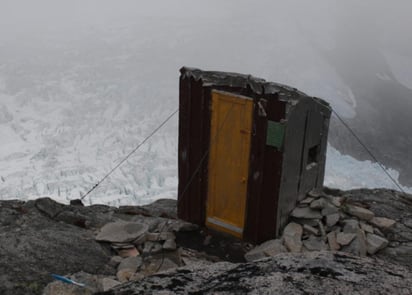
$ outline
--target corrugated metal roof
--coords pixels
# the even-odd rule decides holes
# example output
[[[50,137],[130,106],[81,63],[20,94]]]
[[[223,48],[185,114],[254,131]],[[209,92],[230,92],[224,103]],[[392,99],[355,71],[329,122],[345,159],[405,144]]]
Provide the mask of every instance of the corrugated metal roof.
[[[242,88],[246,89],[247,88],[251,89],[256,95],[263,95],[278,94],[280,99],[284,101],[291,101],[309,97],[308,95],[294,88],[278,83],[268,82],[264,79],[255,77],[254,76],[230,72],[212,71],[204,71],[198,68],[182,67],[180,71],[183,78],[192,78],[197,81],[201,81],[203,86],[221,86]],[[324,106],[329,107],[329,104],[325,101],[319,98],[311,97],[313,99]]]

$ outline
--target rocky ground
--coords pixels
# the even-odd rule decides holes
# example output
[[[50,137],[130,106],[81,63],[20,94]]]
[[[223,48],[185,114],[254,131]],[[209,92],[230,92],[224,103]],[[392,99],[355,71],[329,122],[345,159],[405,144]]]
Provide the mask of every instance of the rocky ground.
[[[300,252],[330,250],[335,251],[341,251],[363,257],[376,254],[379,250],[384,250],[389,244],[389,234],[397,232],[405,232],[402,222],[397,224],[395,219],[384,217],[385,213],[380,210],[376,210],[379,216],[369,209],[372,206],[347,194],[339,191],[327,190],[321,193],[309,193],[307,197],[298,203],[295,209],[291,212],[290,217],[291,222],[285,226],[282,236],[278,239],[268,241],[248,252],[245,256],[246,260],[251,261],[285,252]],[[360,195],[357,191],[354,196]]]
[[[12,201],[0,201],[0,294],[208,294],[237,294],[270,292],[284,294],[412,294],[412,196],[389,190],[362,190],[344,191],[325,189],[322,193],[308,195],[291,214],[291,220],[280,238],[255,246],[212,233],[176,218],[176,201],[164,199],[147,206],[125,206],[117,208],[101,205],[85,207],[80,204],[63,205],[45,197],[30,202]],[[63,275],[85,286],[78,286],[53,280],[52,274]]]

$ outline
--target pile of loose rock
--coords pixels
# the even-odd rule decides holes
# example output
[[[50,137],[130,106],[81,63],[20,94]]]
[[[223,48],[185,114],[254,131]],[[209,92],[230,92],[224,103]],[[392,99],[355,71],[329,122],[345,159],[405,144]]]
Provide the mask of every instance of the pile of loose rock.
[[[185,264],[182,255],[182,249],[177,247],[175,240],[176,239],[174,231],[182,231],[193,230],[197,226],[178,220],[169,220],[165,219],[153,226],[153,223],[146,224],[142,222],[133,222],[119,221],[108,223],[102,227],[96,237],[96,241],[104,243],[110,243],[111,247],[116,254],[111,259],[110,264],[117,268],[116,278],[107,278],[105,283],[112,287],[121,283],[129,281],[136,281],[153,274],[169,270],[174,269]]]
[[[298,203],[296,208],[291,212],[290,217],[291,222],[284,228],[282,237],[280,239],[272,240],[266,242],[246,253],[245,257],[247,261],[251,261],[278,254],[284,252],[300,252],[330,250],[347,252],[359,256],[373,255],[380,250],[386,247],[389,243],[385,236],[385,232],[395,224],[394,220],[383,217],[376,217],[373,212],[361,206],[346,199],[342,196],[338,197],[325,194],[321,195],[313,193],[309,193],[307,197]]]

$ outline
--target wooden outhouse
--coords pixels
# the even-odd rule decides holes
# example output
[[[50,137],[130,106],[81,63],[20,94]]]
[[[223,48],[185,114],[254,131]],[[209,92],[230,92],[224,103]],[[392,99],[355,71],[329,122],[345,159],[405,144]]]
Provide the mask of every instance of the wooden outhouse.
[[[323,184],[328,130],[331,108],[325,101],[307,95],[287,86],[266,81],[252,76],[233,73],[204,71],[185,67],[181,69],[180,84],[179,141],[178,155],[179,171],[178,204],[178,214],[179,218],[256,243],[275,238],[286,223],[289,214],[295,206],[309,191],[320,189]]]

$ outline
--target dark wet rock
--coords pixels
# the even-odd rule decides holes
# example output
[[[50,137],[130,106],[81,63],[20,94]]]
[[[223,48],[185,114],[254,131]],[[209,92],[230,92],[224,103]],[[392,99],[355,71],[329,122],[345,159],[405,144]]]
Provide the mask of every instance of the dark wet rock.
[[[338,252],[307,252],[305,253],[282,253],[273,258],[268,258],[251,263],[235,264],[224,262],[198,268],[182,267],[166,274],[153,275],[142,280],[115,287],[111,291],[99,294],[126,295],[157,293],[162,294],[289,294],[409,294],[412,283],[412,275],[409,268],[385,262],[378,259],[362,258],[353,256]]]
[[[56,221],[61,221],[70,224],[85,228],[98,228],[111,221],[114,221],[113,214],[113,208],[103,205],[96,205],[85,207],[75,205],[67,206],[56,202],[49,198],[41,198],[34,201],[27,202],[26,207],[30,207],[34,206],[37,210],[46,216]]]
[[[1,202],[0,212],[1,220],[10,217],[14,220],[12,224],[0,226],[0,294],[40,294],[47,283],[52,280],[51,273],[64,275],[81,271],[95,274],[112,275],[116,272],[108,263],[111,257],[110,248],[95,241],[93,231],[52,219],[66,208],[72,210],[72,206],[64,206],[48,199],[40,199],[34,202],[21,203],[17,201]]]
[[[70,200],[70,205],[75,206],[81,206],[83,207],[84,205],[81,199],[72,199],[74,200]]]
[[[53,200],[49,198],[39,198],[41,199],[37,199],[34,203],[34,206],[42,213],[46,215],[51,218],[55,217],[64,210],[65,206],[62,204],[58,203]]]
[[[242,242],[235,238],[228,235],[220,234],[214,231],[212,237],[208,241],[207,245],[204,244],[206,238],[213,233],[204,229],[199,229],[195,231],[185,232],[176,232],[176,243],[181,248],[196,250],[198,252],[207,254],[207,256],[216,257],[217,261],[244,262],[244,254],[254,246],[250,244]]]
[[[58,214],[53,218],[57,221],[60,221],[77,226],[84,228],[90,228],[91,226],[89,221],[88,220],[87,216],[79,212],[71,211],[63,211]]]

